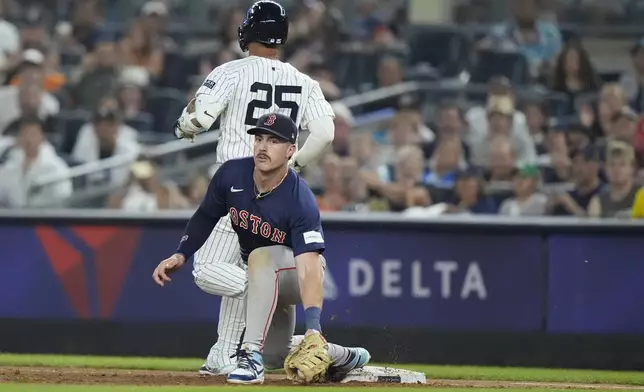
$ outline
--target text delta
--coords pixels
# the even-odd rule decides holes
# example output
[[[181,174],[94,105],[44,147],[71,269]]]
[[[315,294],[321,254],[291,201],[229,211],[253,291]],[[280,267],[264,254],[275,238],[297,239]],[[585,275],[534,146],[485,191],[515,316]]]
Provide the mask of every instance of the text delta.
[[[383,260],[379,265],[380,271],[380,293],[383,297],[392,298],[398,298],[406,294],[414,298],[425,298],[436,297],[447,299],[457,296],[461,299],[476,298],[484,301],[487,297],[487,290],[482,272],[478,262],[472,261],[466,264],[453,261],[436,261],[432,263],[423,262],[416,260],[409,264],[397,259]],[[350,296],[357,297],[371,295],[376,287],[376,271],[377,265],[363,259],[354,259],[349,260],[348,273],[348,288]],[[432,280],[426,270],[431,269],[433,273],[438,275],[439,279],[438,287],[430,287],[428,281]],[[409,268],[410,284],[403,284],[403,275],[408,274],[402,268]],[[466,268],[464,274],[456,274],[460,269]]]

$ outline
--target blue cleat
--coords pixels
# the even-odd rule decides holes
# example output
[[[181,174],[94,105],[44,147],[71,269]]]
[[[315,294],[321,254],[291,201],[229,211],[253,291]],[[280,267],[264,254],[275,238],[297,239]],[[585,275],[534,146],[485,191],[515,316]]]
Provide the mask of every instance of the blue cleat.
[[[262,355],[260,352],[242,349],[237,352],[237,366],[232,372],[228,374],[227,382],[233,384],[262,384],[264,381],[264,367]]]
[[[332,365],[329,369],[328,374],[330,381],[341,381],[350,371],[364,367],[371,360],[370,353],[366,349],[358,347],[354,348],[348,348],[349,354],[347,358],[343,361]]]

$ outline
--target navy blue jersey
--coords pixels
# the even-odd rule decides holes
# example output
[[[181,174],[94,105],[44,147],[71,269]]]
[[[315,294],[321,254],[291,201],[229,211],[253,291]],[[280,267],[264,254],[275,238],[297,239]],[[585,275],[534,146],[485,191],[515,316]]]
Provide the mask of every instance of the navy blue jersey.
[[[309,252],[323,252],[325,247],[319,210],[314,196],[308,185],[297,173],[290,169],[284,181],[269,194],[257,199],[253,177],[254,161],[252,157],[228,160],[217,170],[209,185],[207,192],[197,212],[206,214],[213,225],[222,217],[229,214],[234,229],[238,235],[242,259],[246,262],[248,256],[254,249],[274,245],[282,245],[292,248],[295,256]],[[182,242],[190,236],[188,228]],[[179,251],[188,257],[192,253],[183,251]]]

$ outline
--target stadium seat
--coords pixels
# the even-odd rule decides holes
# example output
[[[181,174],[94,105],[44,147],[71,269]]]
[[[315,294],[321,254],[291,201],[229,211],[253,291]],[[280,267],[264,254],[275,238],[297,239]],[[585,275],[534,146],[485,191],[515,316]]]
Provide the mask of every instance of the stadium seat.
[[[154,118],[152,131],[162,133],[166,132],[171,133],[175,122],[180,115],[187,102],[186,96],[177,89],[166,88],[153,90],[148,94],[147,105],[150,113]]]
[[[63,110],[54,119],[56,132],[61,136],[58,146],[57,145],[59,151],[64,154],[71,154],[77,139],[81,127],[86,123],[91,120],[91,116],[88,112],[80,110]]]
[[[459,27],[443,26],[411,26],[406,33],[410,50],[409,65],[416,65],[420,63],[427,63],[439,70],[442,75],[446,77],[451,77],[456,75],[467,67],[469,56],[471,50],[472,44],[470,37]]]
[[[506,76],[515,85],[527,85],[531,80],[528,63],[522,54],[514,52],[501,52],[486,50],[477,51],[476,60],[471,73],[471,83],[486,83],[494,76]]]

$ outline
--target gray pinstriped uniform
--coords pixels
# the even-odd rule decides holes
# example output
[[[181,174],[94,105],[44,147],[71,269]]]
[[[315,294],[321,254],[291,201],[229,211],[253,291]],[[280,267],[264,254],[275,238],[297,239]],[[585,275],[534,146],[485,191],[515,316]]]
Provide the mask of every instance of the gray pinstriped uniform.
[[[253,137],[246,133],[261,115],[276,112],[291,116],[297,125],[305,129],[310,121],[326,116],[333,116],[333,110],[324,97],[318,83],[300,72],[288,63],[261,57],[251,56],[218,66],[210,73],[195,95],[212,95],[224,108],[220,116],[221,132],[216,155],[217,165],[232,159],[253,155]],[[241,259],[238,241],[228,217],[224,217],[218,223],[203,247],[195,254],[193,274],[197,285],[209,294],[222,296],[218,329],[218,341],[211,349],[207,361],[209,366],[216,367],[234,363],[234,359],[228,357],[234,353],[244,327],[244,298],[246,286],[246,268]]]

